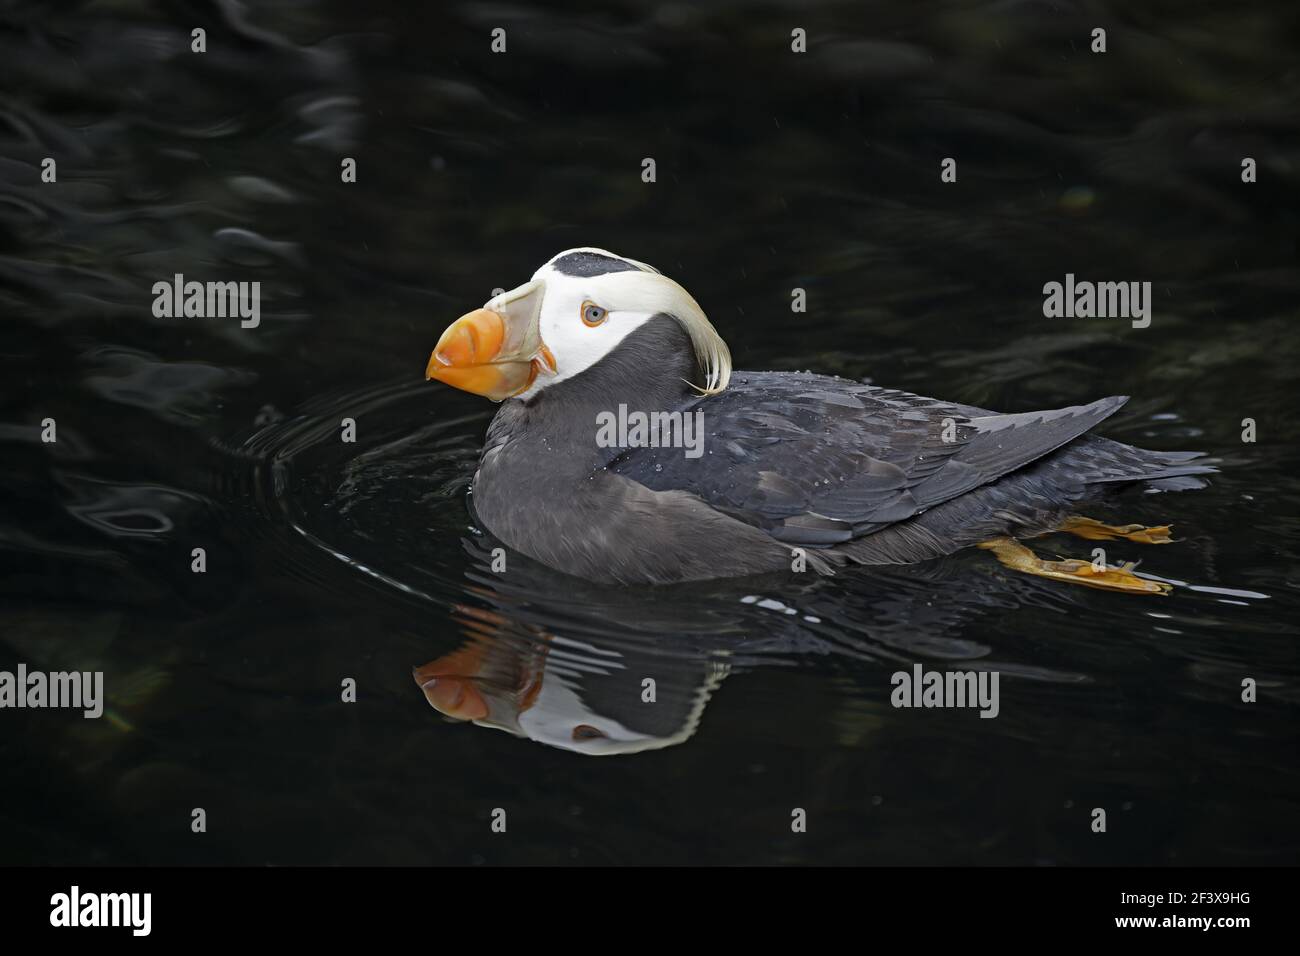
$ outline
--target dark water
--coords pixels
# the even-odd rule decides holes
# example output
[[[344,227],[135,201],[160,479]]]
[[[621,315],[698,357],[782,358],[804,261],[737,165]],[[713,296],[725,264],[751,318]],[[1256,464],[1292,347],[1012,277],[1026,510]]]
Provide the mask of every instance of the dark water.
[[[1,666],[105,671],[109,711],[96,722],[62,711],[1,711],[3,862],[320,864],[449,862],[1295,863],[1298,853],[1296,557],[1300,539],[1295,370],[1300,358],[1300,77],[1294,4],[1000,2],[975,5],[763,4],[449,7],[335,1],[274,4],[38,4],[6,6],[0,37]],[[562,249],[596,244],[654,264],[689,288],[730,343],[738,368],[816,369],[1009,412],[1134,396],[1102,433],[1151,448],[1211,451],[1223,469],[1206,491],[1129,497],[1109,518],[1175,526],[1177,545],[1109,550],[1178,585],[1164,600],[1104,593],[1012,574],[979,551],[912,568],[858,570],[800,585],[726,582],[660,590],[599,588],[511,557],[508,574],[491,573],[491,539],[474,526],[466,498],[489,403],[421,380],[440,329]],[[889,675],[914,663],[1001,673],[1000,715],[892,709]],[[1043,318],[1041,287],[1065,276],[1154,283],[1153,323]],[[173,277],[262,282],[262,321],[154,318],[151,286]],[[463,676],[509,733],[441,717],[411,678],[422,667]],[[638,752],[599,759],[554,746],[585,725],[604,729]],[[1091,544],[1062,536],[1039,551],[1087,557]],[[638,700],[643,677],[659,686],[652,715]],[[958,158],[958,183],[939,182],[939,160]],[[809,53],[789,52],[793,26],[809,30]],[[1108,53],[1089,53],[1089,32],[1108,28]],[[507,29],[507,54],[490,54],[490,30]],[[789,311],[791,288],[808,290],[807,314]],[[208,29],[207,53],[188,51],[194,26]],[[340,183],[341,158],[357,159],[357,183]],[[190,833],[192,808],[207,810],[208,833]],[[1244,156],[1258,161],[1258,183],[1240,182]],[[1092,808],[1108,810],[1107,833],[1090,832]],[[57,157],[57,183],[40,182],[45,156]],[[507,810],[507,834],[490,832],[492,809]],[[194,547],[207,549],[207,573],[190,572]],[[807,833],[791,832],[792,808],[807,810]],[[656,158],[658,182],[640,181],[645,156]],[[1258,702],[1241,702],[1242,679],[1258,682]],[[357,681],[358,702],[340,702],[343,679]],[[356,420],[356,443],[340,441],[341,419]],[[40,441],[44,418],[57,421],[57,443]],[[1258,441],[1242,443],[1242,419],[1255,419]]]

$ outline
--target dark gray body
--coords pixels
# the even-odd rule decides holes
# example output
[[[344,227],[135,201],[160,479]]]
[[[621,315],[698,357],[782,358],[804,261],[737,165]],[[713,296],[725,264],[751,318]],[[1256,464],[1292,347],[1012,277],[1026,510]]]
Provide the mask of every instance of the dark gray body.
[[[628,336],[612,353],[580,375],[546,388],[531,401],[507,400],[490,424],[474,486],[474,507],[482,523],[504,543],[545,564],[596,581],[660,583],[791,570],[793,548],[804,549],[809,567],[827,573],[848,562],[898,565],[938,557],[1001,535],[1029,536],[1049,531],[1079,503],[1131,482],[1195,483],[1189,476],[1214,470],[1191,453],[1151,452],[1085,434],[1127,401],[1117,396],[1075,408],[1007,415],[816,374],[736,372],[722,394],[700,398],[685,381],[702,382],[688,340],[675,320],[661,315]],[[680,410],[703,412],[704,456],[690,460],[680,448],[609,449],[596,446],[598,415],[622,405],[644,412]]]

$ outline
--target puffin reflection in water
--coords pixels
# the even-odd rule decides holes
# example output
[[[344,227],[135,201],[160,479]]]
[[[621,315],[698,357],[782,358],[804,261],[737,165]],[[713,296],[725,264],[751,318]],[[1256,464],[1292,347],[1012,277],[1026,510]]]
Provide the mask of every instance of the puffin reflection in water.
[[[973,622],[1002,614],[1015,591],[1004,582],[987,582],[980,567],[934,562],[920,567],[863,569],[871,580],[853,588],[819,586],[823,581],[807,576],[776,598],[762,592],[766,581],[749,579],[758,592],[749,594],[725,581],[678,586],[668,602],[657,589],[611,586],[570,577],[523,558],[511,559],[508,575],[492,571],[494,540],[470,535],[462,541],[468,560],[464,598],[452,604],[451,615],[463,638],[460,645],[414,669],[413,676],[429,704],[443,716],[587,756],[627,755],[673,747],[690,740],[705,719],[708,706],[734,676],[769,668],[787,669],[811,658],[830,665],[846,661],[875,668],[910,659],[976,662],[991,649],[963,635]],[[1001,658],[1000,670],[1028,681],[1073,685],[1086,678],[1082,674],[1018,661],[1014,655]],[[835,736],[842,741],[858,739],[882,724],[874,709],[838,711]],[[747,692],[744,706],[762,710],[784,701]],[[941,588],[946,600],[933,600]]]
[[[814,373],[733,371],[728,348],[689,292],[644,263],[593,247],[560,252],[526,282],[456,320],[442,334],[427,365],[427,377],[502,403],[489,427],[472,489],[477,518],[502,543],[550,567],[599,582],[657,584],[788,571],[801,560],[824,575],[850,564],[905,564],[934,559],[971,546],[989,549],[1005,566],[1058,581],[1129,593],[1164,594],[1170,585],[1133,574],[1132,566],[1040,558],[1021,541],[1061,530],[1091,540],[1169,543],[1169,526],[1111,525],[1077,514],[1077,508],[1135,484],[1166,490],[1203,486],[1197,475],[1215,470],[1196,452],[1147,451],[1089,434],[1127,402],[1123,395],[1056,410],[1006,414]],[[603,422],[626,408],[660,424],[688,415],[703,423],[703,453],[695,456],[657,441],[610,448]]]

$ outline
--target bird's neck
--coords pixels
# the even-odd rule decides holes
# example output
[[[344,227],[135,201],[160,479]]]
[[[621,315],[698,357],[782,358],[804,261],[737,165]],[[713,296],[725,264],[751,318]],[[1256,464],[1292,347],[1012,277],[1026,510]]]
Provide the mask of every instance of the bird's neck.
[[[597,438],[602,416],[679,410],[700,398],[690,383],[701,384],[704,379],[687,332],[670,316],[656,316],[628,335],[612,352],[578,375],[542,389],[530,401],[510,400],[503,404],[489,428],[484,451],[485,462],[494,448],[510,445],[509,458],[521,466],[547,470],[551,474],[589,474],[613,458],[618,450],[600,446]]]

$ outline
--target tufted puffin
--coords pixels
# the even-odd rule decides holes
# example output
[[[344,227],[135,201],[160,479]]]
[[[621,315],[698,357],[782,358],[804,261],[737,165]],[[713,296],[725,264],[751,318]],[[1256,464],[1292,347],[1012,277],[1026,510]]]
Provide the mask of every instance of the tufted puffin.
[[[425,376],[502,403],[488,428],[472,491],[473,508],[483,526],[508,547],[551,567],[595,581],[656,584],[807,569],[828,575],[849,564],[907,564],[977,546],[988,549],[1007,567],[1060,581],[1125,592],[1163,595],[1170,585],[1100,561],[1041,559],[1021,541],[1061,530],[1087,539],[1169,543],[1169,526],[1111,525],[1078,514],[1075,507],[1136,483],[1165,490],[1203,486],[1195,476],[1215,470],[1198,452],[1152,452],[1089,434],[1128,400],[1122,395],[1055,410],[1006,414],[815,373],[732,371],[729,349],[686,289],[647,264],[592,247],[560,252],[522,284],[458,319],[443,332],[428,362]]]

